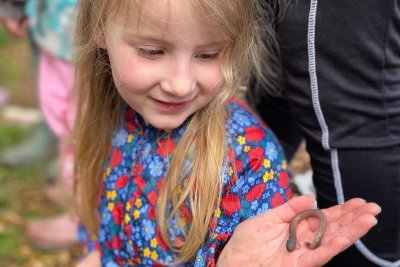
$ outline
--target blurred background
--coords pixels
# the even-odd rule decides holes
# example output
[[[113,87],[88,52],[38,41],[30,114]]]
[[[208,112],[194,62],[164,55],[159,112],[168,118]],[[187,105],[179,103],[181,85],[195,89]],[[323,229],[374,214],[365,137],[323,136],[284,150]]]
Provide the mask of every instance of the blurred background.
[[[9,168],[0,165],[0,266],[4,267],[21,266],[32,267],[73,266],[79,255],[79,248],[74,246],[68,249],[61,249],[50,252],[35,248],[25,237],[24,225],[27,220],[52,216],[60,213],[63,209],[62,205],[50,201],[43,191],[46,185],[51,182],[47,176],[49,162],[42,162],[29,167]],[[4,150],[28,139],[32,134],[34,128],[40,120],[40,113],[37,108],[37,97],[29,44],[27,38],[15,38],[6,33],[3,28],[0,28],[0,150]]]

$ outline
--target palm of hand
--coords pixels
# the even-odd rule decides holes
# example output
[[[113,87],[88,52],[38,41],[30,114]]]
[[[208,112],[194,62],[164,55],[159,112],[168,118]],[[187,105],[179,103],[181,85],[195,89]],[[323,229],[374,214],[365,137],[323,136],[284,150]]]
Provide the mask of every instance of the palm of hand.
[[[332,207],[323,211],[327,217],[328,222],[321,246],[315,249],[310,249],[304,245],[304,241],[312,241],[319,224],[317,218],[307,218],[300,223],[296,231],[298,239],[296,250],[289,253],[286,249],[286,242],[288,238],[289,223],[294,216],[301,211],[313,207],[314,201],[312,198],[305,196],[296,198],[281,206],[243,222],[236,229],[232,237],[222,252],[218,261],[218,266],[284,266],[297,267],[295,266],[308,267],[320,266],[328,261],[334,256],[345,249],[368,231],[376,222],[375,216],[380,212],[380,207],[373,203],[367,203],[361,199],[354,199],[347,202],[343,205]]]

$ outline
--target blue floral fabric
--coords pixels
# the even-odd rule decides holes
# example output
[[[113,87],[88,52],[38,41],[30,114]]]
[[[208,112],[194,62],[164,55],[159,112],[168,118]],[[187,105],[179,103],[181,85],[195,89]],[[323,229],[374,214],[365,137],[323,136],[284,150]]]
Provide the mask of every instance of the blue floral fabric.
[[[155,211],[158,194],[167,170],[170,156],[185,130],[185,125],[169,132],[157,129],[145,123],[139,114],[135,113],[131,108],[126,111],[126,125],[115,133],[112,143],[112,147],[104,168],[103,181],[99,205],[100,227],[96,241],[102,257],[102,265],[107,267],[120,266],[163,266],[173,261],[174,255],[161,238],[155,219]],[[223,190],[221,204],[214,210],[214,216],[210,224],[210,235],[193,260],[180,266],[214,266],[221,250],[238,224],[249,218],[276,207],[291,198],[291,193],[284,155],[273,133],[260,123],[243,105],[236,101],[232,101],[229,108],[229,117],[226,123],[227,150],[227,163],[223,177]],[[170,226],[170,239],[182,238],[178,222],[173,221]],[[187,210],[185,218],[190,221],[191,212]]]
[[[29,29],[33,39],[38,46],[54,56],[61,59],[71,62],[73,61],[74,51],[74,36],[76,21],[76,9],[78,0],[28,0],[25,9],[26,14],[29,18]]]

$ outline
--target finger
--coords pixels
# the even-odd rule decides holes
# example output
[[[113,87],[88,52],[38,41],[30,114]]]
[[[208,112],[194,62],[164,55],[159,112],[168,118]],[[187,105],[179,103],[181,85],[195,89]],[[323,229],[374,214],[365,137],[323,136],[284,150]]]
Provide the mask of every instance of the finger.
[[[326,216],[328,224],[327,231],[336,231],[343,226],[345,226],[350,223],[351,223],[359,217],[368,214],[375,216],[380,213],[381,209],[377,204],[373,203],[367,203],[361,199],[354,199],[345,203],[345,204],[322,210]],[[319,226],[319,221],[314,218],[310,218],[307,220],[308,224],[307,226],[314,232]]]
[[[346,214],[358,208],[366,203],[367,202],[363,199],[359,198],[353,198],[340,205],[336,205],[326,209],[323,209],[324,213],[326,214],[329,221],[333,221],[343,216],[343,214]]]
[[[283,204],[280,206],[268,211],[260,216],[264,217],[266,219],[271,220],[271,218],[278,218],[282,221],[287,223],[291,221],[295,215],[302,211],[309,209],[314,207],[315,203],[315,199],[312,196],[308,195],[304,195],[302,196],[296,197]]]
[[[331,207],[327,209],[324,209],[324,213],[327,215],[328,221],[334,221],[342,217],[346,214],[350,213],[355,210],[356,210],[365,205],[367,205],[366,211],[371,214],[376,215],[380,213],[380,208],[377,204],[373,203],[368,203],[364,200],[360,198],[355,198],[345,202],[344,204]]]
[[[311,250],[301,256],[301,261],[304,261],[304,266],[320,266],[326,263],[333,257],[347,248],[364,235],[377,223],[377,219],[373,215],[369,214],[365,214],[360,216],[351,223],[349,225],[345,226],[339,231],[328,233],[321,246],[315,250]]]

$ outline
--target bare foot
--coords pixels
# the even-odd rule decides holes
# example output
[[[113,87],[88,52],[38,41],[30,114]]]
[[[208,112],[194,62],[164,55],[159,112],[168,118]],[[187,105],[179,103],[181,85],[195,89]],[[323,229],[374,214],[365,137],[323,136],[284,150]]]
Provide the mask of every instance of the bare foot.
[[[72,246],[78,243],[78,237],[77,233],[78,229],[78,220],[68,213],[64,213],[58,216],[44,219],[39,219],[28,221],[26,225],[26,236],[30,243],[44,250],[52,251],[57,250],[70,248]]]

